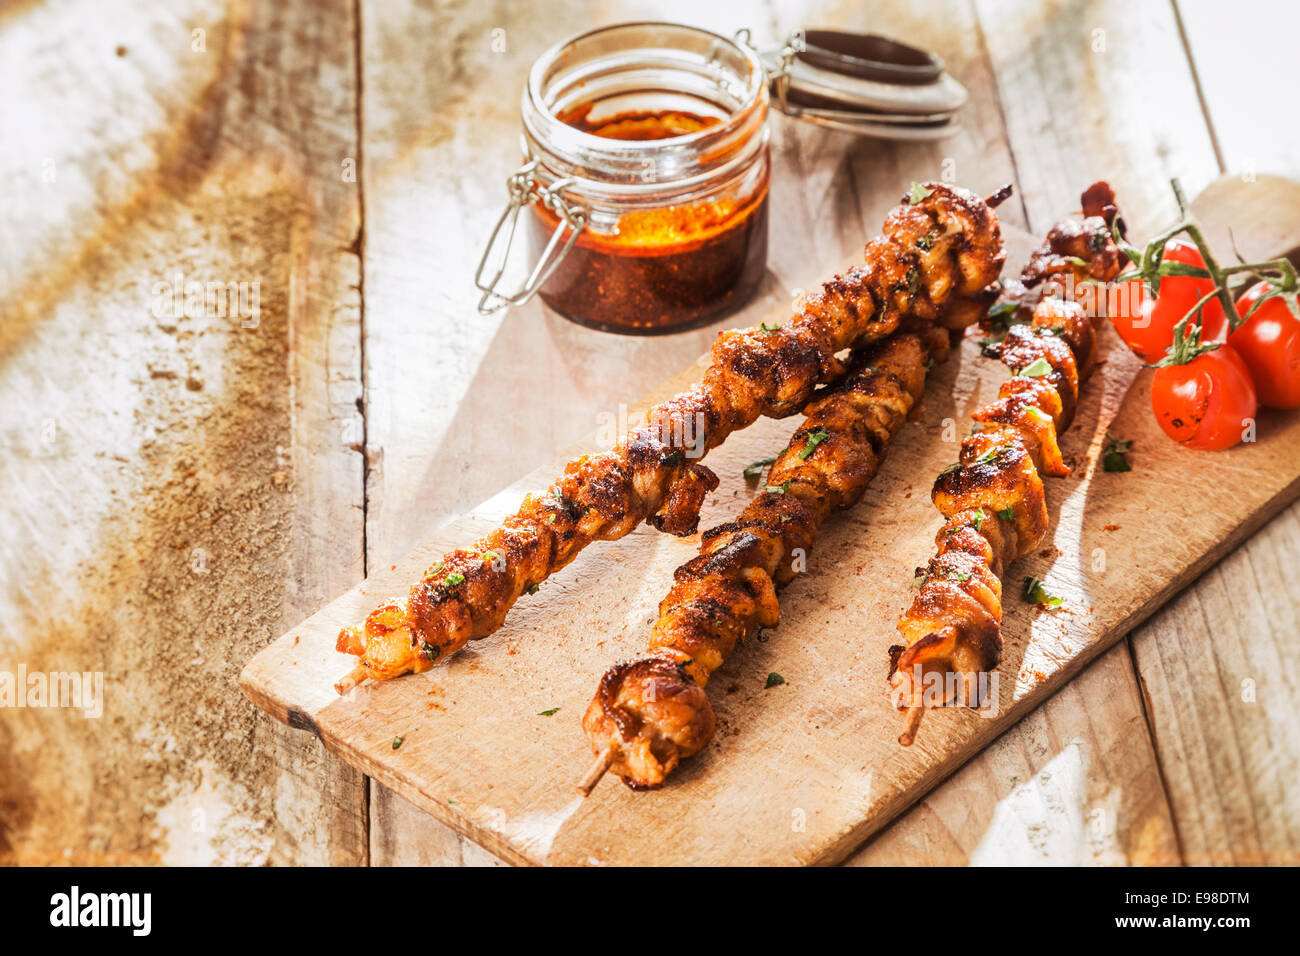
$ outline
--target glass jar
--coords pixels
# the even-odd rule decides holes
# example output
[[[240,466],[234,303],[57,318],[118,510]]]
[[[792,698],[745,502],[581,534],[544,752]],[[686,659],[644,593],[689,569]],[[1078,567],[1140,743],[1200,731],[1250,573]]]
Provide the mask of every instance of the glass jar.
[[[591,31],[550,48],[532,67],[522,101],[524,166],[510,179],[511,201],[498,224],[475,281],[484,293],[479,309],[486,312],[539,295],[553,310],[581,324],[616,332],[653,335],[705,324],[742,306],[758,286],[766,267],[770,162],[767,131],[768,91],[762,63],[750,47],[702,29],[667,23],[628,23]],[[516,232],[522,227],[535,265],[519,292],[509,296],[496,291]],[[506,236],[499,269],[487,284],[482,277],[504,231]]]

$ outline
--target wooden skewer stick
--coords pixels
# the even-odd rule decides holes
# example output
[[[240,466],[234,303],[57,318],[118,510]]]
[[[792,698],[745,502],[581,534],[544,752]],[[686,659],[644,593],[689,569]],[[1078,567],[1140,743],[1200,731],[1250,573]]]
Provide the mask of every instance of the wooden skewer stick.
[[[907,709],[904,728],[897,739],[902,746],[910,746],[913,742],[920,723],[925,711],[924,705],[914,704]]]
[[[577,789],[584,797],[588,796],[594,787],[606,773],[614,760],[615,752],[613,746],[607,746],[602,752],[598,754],[579,784]]]
[[[1004,185],[984,200],[986,205],[994,209],[1012,195],[1013,187],[1010,183]]]
[[[336,692],[341,695],[346,693],[369,678],[369,671],[364,663],[360,663],[334,685]]]

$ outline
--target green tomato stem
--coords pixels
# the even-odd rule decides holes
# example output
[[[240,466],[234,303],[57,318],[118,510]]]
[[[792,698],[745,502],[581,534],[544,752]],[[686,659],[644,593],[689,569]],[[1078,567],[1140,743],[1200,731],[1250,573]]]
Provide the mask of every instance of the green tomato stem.
[[[1216,347],[1214,343],[1200,344],[1199,337],[1202,326],[1202,309],[1212,299],[1219,298],[1231,331],[1236,331],[1247,318],[1238,314],[1228,283],[1229,276],[1244,274],[1276,285],[1280,293],[1285,294],[1292,311],[1300,319],[1300,306],[1296,306],[1296,294],[1300,287],[1300,278],[1294,265],[1286,258],[1223,267],[1219,265],[1190,209],[1180,181],[1174,177],[1171,184],[1180,212],[1181,220],[1153,237],[1146,245],[1134,270],[1124,270],[1117,280],[1142,279],[1151,295],[1158,296],[1162,277],[1159,272],[1165,244],[1184,233],[1198,249],[1213,286],[1182,318],[1173,328],[1174,340],[1168,353],[1156,366],[1182,364]]]
[[[1235,330],[1240,323],[1234,320],[1236,316],[1235,304],[1228,289],[1225,272],[1219,265],[1200,231],[1199,226],[1194,220],[1189,218],[1185,222],[1185,229],[1188,235],[1196,245],[1205,263],[1205,267],[1216,287],[1220,301],[1223,306],[1231,330]]]

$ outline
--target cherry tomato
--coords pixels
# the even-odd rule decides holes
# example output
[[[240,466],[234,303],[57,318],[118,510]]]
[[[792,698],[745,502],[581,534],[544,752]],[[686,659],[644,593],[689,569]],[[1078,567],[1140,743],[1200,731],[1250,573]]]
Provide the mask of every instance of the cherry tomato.
[[[1224,449],[1241,442],[1248,420],[1255,417],[1257,410],[1256,393],[1246,363],[1230,345],[1221,345],[1216,349],[1201,354],[1188,363],[1157,368],[1152,381],[1152,406],[1161,428],[1172,438],[1187,446],[1200,449]]]
[[[1148,295],[1142,279],[1130,280],[1120,290],[1110,316],[1113,324],[1123,340],[1145,362],[1150,364],[1162,359],[1172,342],[1174,326],[1215,286],[1210,278],[1170,276],[1161,280],[1158,298],[1153,299]],[[1213,298],[1203,306],[1201,312],[1201,343],[1223,341],[1227,331],[1226,315],[1219,299]],[[1204,267],[1204,260],[1194,243],[1177,237],[1166,242],[1163,261],[1179,262],[1198,267]]]
[[[1281,298],[1266,300],[1249,320],[1229,334],[1228,344],[1240,354],[1252,375],[1259,403],[1266,406],[1287,409],[1300,407],[1300,322]],[[1260,282],[1249,289],[1236,301],[1238,315],[1245,316],[1252,306],[1271,286],[1266,282]]]

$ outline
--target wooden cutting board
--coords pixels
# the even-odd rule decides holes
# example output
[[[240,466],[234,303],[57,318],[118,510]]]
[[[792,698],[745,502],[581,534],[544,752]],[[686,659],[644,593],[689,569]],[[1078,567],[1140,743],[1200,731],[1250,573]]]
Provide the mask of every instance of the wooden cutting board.
[[[1261,410],[1257,442],[1216,454],[1186,450],[1163,437],[1149,411],[1149,377],[1108,328],[1102,338],[1102,363],[1084,387],[1077,419],[1061,443],[1075,474],[1045,481],[1054,525],[1042,548],[1009,572],[996,715],[953,709],[928,713],[914,747],[897,746],[898,715],[885,697],[886,649],[896,641],[895,621],[911,597],[912,569],[929,558],[941,519],[928,498],[933,477],[954,459],[973,410],[994,397],[1007,372],[968,341],[931,378],[921,416],[898,436],[883,468],[859,505],[828,520],[804,575],[782,593],[782,624],[739,649],[708,687],[719,718],[719,734],[705,753],[686,762],[660,792],[634,793],[609,777],[584,801],[573,787],[592,756],[579,722],[600,675],[612,661],[640,655],[674,567],[695,554],[699,539],[676,539],[644,527],[621,541],[596,544],[517,606],[505,628],[426,674],[364,685],[340,699],[331,686],[356,660],[332,650],[339,627],[359,621],[378,601],[400,596],[445,549],[468,545],[516,508],[525,491],[545,487],[571,456],[598,449],[594,436],[441,530],[425,547],[343,595],[255,656],[240,675],[245,694],[276,718],[317,734],[333,752],[507,861],[540,864],[821,864],[841,859],[1036,705],[1300,493],[1300,414]],[[1268,177],[1249,182],[1225,176],[1193,204],[1216,249],[1226,249],[1229,225],[1243,254],[1259,259],[1300,245],[1300,184]],[[745,465],[780,450],[800,419],[757,422],[708,456],[722,483],[706,505],[701,527],[730,519],[755,492],[740,474]],[[1106,433],[1133,441],[1131,473],[1105,473],[1098,459]],[[1038,610],[1020,599],[1018,583],[1028,573],[1042,578],[1066,603],[1054,611]],[[645,398],[636,412],[698,380],[699,363]],[[1015,267],[1036,241],[1021,235],[1011,242]],[[773,671],[786,683],[765,689]]]

